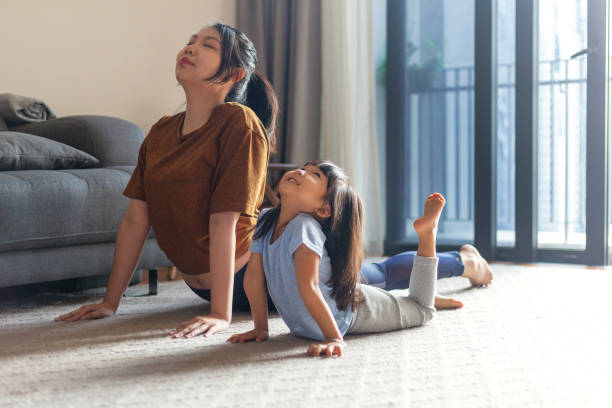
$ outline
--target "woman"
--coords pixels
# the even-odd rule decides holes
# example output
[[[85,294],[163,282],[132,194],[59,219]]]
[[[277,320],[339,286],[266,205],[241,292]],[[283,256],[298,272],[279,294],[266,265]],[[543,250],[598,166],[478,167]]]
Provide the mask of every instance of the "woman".
[[[140,149],[137,166],[124,192],[131,199],[118,231],[113,266],[103,301],[98,304],[90,304],[58,317],[55,321],[71,321],[102,318],[114,314],[136,266],[151,225],[161,249],[181,272],[184,280],[195,293],[211,302],[210,313],[182,323],[172,334],[176,337],[191,337],[198,334],[211,335],[228,327],[232,317],[232,308],[248,309],[248,302],[242,286],[243,277],[250,254],[248,250],[263,198],[268,158],[274,147],[274,132],[278,106],[274,92],[266,79],[255,69],[257,58],[254,46],[244,34],[224,24],[217,23],[194,34],[176,57],[176,78],[185,91],[187,103],[185,111],[159,120],[151,129]],[[451,275],[466,276],[476,285],[489,283],[490,268],[475,250],[464,246],[459,253],[448,254]],[[389,273],[390,265],[364,264],[362,279],[375,284],[390,278],[390,283],[402,278]],[[436,297],[436,308],[461,308],[461,303],[453,299]]]
[[[231,320],[234,273],[245,266],[249,257],[248,248],[263,198],[269,154],[274,145],[274,130],[278,107],[275,94],[268,82],[255,68],[257,59],[253,44],[241,33],[226,25],[218,23],[194,34],[176,57],[176,78],[185,91],[187,102],[185,112],[162,118],[154,125],[140,148],[138,164],[124,192],[131,199],[118,231],[113,266],[104,299],[100,304],[86,305],[55,320],[70,321],[105,317],[115,313],[137,263],[149,229],[153,226],[160,247],[183,274],[183,278],[190,287],[197,290],[208,290],[211,307],[209,315],[196,317],[188,322],[191,329],[197,328],[209,335],[226,328]]]

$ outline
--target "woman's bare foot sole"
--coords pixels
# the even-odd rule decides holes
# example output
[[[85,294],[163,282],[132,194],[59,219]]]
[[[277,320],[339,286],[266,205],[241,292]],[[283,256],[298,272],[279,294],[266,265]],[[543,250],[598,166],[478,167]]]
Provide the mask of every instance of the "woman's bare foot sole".
[[[438,222],[445,203],[444,197],[438,193],[434,193],[427,197],[425,204],[424,212],[423,216],[415,220],[413,225],[416,232],[419,235],[426,233],[437,231]]]
[[[438,310],[451,309],[456,309],[461,308],[463,307],[463,303],[458,300],[448,297],[447,297],[436,295],[434,303],[434,307]]]
[[[467,244],[461,247],[459,251],[464,265],[464,272],[462,276],[468,278],[473,286],[485,286],[491,283],[493,277],[493,273],[487,261],[485,260],[474,246]]]

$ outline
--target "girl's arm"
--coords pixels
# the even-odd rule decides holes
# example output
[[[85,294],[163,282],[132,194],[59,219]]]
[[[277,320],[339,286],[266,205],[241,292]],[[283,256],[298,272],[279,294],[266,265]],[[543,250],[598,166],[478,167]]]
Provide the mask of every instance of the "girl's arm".
[[[302,244],[298,248],[294,253],[296,276],[299,291],[305,305],[321,330],[326,340],[324,342],[310,345],[308,352],[309,355],[317,356],[322,353],[328,356],[335,354],[341,356],[344,345],[341,334],[337,326],[335,319],[324,298],[320,290],[318,281],[319,271],[319,256],[314,252]]]
[[[258,342],[265,341],[268,337],[268,315],[267,311],[268,307],[265,284],[265,278],[262,255],[259,253],[252,253],[245,273],[243,285],[250,304],[252,316],[254,321],[254,329],[247,332],[233,335],[227,341],[234,343],[241,343],[254,340]]]
[[[203,333],[207,337],[229,327],[232,315],[232,302],[234,271],[235,266],[236,226],[240,213],[236,212],[220,212],[211,214],[209,223],[210,245],[209,249],[210,257],[211,289],[211,313],[206,316],[197,316],[192,320],[184,322],[171,333],[175,337],[192,337]]]
[[[262,255],[259,253],[253,253],[250,258],[245,275],[243,285],[250,304],[253,319],[255,328],[266,331],[268,330],[268,305],[265,284],[265,278]]]

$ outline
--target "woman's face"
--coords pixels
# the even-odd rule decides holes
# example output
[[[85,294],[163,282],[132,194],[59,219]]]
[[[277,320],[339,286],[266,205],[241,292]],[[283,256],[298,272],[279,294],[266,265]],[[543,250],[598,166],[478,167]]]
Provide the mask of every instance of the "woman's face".
[[[204,28],[196,34],[194,34],[188,39],[187,43],[179,52],[176,59],[176,66],[175,71],[177,80],[184,86],[188,83],[196,83],[201,85],[205,79],[212,77],[218,71],[221,61],[221,39],[217,30],[213,28]]]
[[[285,173],[279,183],[279,190],[281,197],[281,203],[291,199],[292,205],[298,205],[298,211],[302,212],[311,213],[321,209],[324,205],[324,201],[327,190],[327,185],[328,181],[326,175],[317,167],[310,164],[299,169]],[[324,217],[324,213],[317,214]]]

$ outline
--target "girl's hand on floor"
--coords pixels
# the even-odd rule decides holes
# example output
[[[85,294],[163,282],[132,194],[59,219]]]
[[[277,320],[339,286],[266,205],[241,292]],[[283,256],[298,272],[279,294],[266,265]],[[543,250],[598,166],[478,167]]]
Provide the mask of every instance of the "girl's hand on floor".
[[[99,304],[88,304],[81,307],[73,311],[59,316],[55,318],[55,321],[65,321],[69,322],[72,321],[83,320],[98,319],[107,317],[113,315],[115,312],[115,308],[111,304],[106,302],[103,302]]]
[[[206,337],[208,337],[213,334],[220,332],[228,328],[230,323],[228,320],[214,315],[209,315],[205,316],[197,316],[190,320],[182,323],[174,330],[170,334],[175,338],[183,337],[188,338],[202,334]]]
[[[345,343],[342,341],[327,341],[325,342],[312,344],[308,347],[307,354],[310,356],[316,357],[320,356],[327,357],[332,357],[334,354],[341,358]]]
[[[269,335],[267,330],[259,329],[254,329],[247,332],[236,334],[231,336],[227,341],[233,343],[241,343],[251,341],[262,342],[268,339]]]

